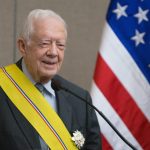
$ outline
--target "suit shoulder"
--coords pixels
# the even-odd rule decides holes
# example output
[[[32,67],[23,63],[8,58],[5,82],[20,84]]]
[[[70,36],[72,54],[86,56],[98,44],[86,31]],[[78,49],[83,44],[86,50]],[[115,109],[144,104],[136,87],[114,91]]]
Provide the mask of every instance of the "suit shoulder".
[[[68,89],[74,92],[75,93],[77,93],[81,95],[79,96],[83,96],[87,95],[88,91],[84,89],[76,84],[70,81],[69,81],[61,76],[57,75],[53,78],[55,79],[61,83],[61,85],[62,85]]]

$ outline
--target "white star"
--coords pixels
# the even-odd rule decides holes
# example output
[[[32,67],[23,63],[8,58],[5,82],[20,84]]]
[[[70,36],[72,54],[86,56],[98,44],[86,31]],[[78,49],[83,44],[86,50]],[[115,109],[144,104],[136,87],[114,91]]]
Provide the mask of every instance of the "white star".
[[[146,16],[149,11],[148,9],[146,10],[142,10],[142,8],[140,7],[138,7],[138,13],[133,16],[136,17],[138,20],[139,25],[143,20],[148,21],[148,20],[147,16]]]
[[[118,19],[123,16],[127,17],[127,15],[125,11],[127,9],[128,5],[121,6],[119,3],[117,3],[117,7],[114,11],[113,9],[113,13],[116,13],[117,17],[117,19]]]
[[[140,43],[145,44],[145,42],[143,38],[145,34],[145,32],[141,33],[137,30],[135,32],[135,36],[131,37],[131,39],[135,41],[135,45],[138,46]]]

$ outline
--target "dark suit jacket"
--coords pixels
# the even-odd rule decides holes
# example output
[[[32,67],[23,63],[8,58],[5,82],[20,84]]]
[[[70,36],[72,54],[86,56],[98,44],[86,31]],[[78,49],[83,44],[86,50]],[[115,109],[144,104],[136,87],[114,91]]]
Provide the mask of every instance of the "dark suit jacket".
[[[41,150],[40,142],[38,133],[35,130],[12,103],[4,92],[2,88],[0,86],[0,150]],[[99,126],[97,120],[95,113],[85,102],[83,102],[78,98],[69,93],[62,90],[57,90],[56,93],[57,100],[58,114],[66,126],[71,135],[74,131],[79,130],[84,136],[86,141],[83,149],[88,150],[101,150],[101,143]],[[92,102],[88,92],[73,84],[59,76],[58,76],[53,77],[60,81],[63,85],[76,93],[80,96],[87,100],[88,102]],[[21,68],[20,62],[16,64]]]

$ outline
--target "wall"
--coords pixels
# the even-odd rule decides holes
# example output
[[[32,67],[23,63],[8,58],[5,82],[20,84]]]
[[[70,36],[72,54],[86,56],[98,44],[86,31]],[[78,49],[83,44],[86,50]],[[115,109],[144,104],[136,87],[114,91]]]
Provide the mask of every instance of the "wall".
[[[20,57],[20,56],[16,47],[16,39],[23,23],[24,19],[27,15],[30,10],[37,8],[47,9],[51,9],[55,11],[61,15],[66,21],[68,25],[68,31],[69,35],[68,40],[64,63],[60,72],[61,75],[86,89],[90,90],[90,87],[94,70],[96,58],[97,56],[97,52],[99,48],[100,40],[105,20],[105,16],[107,9],[109,1],[107,0],[47,0],[4,0],[6,1],[0,0],[0,60],[0,66],[6,65],[13,62],[17,61]]]

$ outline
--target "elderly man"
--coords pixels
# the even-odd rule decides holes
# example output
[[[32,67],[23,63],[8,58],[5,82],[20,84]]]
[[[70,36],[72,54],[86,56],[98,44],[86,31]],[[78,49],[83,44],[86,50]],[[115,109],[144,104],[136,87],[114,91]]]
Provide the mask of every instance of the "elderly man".
[[[17,63],[4,67],[0,69],[0,144],[0,148],[3,150],[46,150],[50,149],[55,150],[73,150],[77,149],[94,150],[101,150],[101,143],[99,126],[97,120],[94,110],[84,102],[80,100],[80,97],[91,103],[91,99],[88,92],[57,75],[56,75],[60,69],[64,58],[64,54],[66,46],[67,35],[66,22],[57,14],[50,10],[43,10],[37,9],[30,12],[25,22],[23,30],[18,40],[18,47],[21,53],[22,57]],[[58,87],[58,83],[74,92],[80,96],[76,96]],[[55,82],[55,86],[51,86],[53,80]]]

